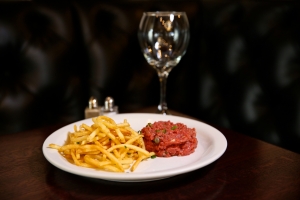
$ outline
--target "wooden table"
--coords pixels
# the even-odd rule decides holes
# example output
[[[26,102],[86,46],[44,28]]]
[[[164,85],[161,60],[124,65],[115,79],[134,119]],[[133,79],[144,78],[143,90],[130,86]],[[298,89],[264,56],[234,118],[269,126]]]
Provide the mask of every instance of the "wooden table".
[[[162,180],[156,181],[137,183],[124,183],[107,181],[87,178],[68,173],[57,168],[50,164],[44,157],[42,151],[42,145],[45,139],[53,132],[64,125],[54,125],[20,133],[0,136],[0,200],[33,199],[121,199],[127,200],[166,199],[210,199],[225,199],[236,200],[245,199],[272,200],[276,199],[289,200],[300,200],[300,155],[292,152],[229,130],[218,128],[225,136],[228,142],[228,147],[225,153],[216,161],[205,167],[189,173]]]

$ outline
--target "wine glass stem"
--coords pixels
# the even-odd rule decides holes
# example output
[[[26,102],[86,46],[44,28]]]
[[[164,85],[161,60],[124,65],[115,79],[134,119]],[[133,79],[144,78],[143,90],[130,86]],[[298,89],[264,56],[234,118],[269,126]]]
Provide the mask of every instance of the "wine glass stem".
[[[166,88],[167,80],[169,73],[165,71],[166,72],[158,72],[158,75],[160,83],[160,102],[158,106],[158,109],[159,113],[166,114],[168,114],[167,110],[168,110],[166,99]]]

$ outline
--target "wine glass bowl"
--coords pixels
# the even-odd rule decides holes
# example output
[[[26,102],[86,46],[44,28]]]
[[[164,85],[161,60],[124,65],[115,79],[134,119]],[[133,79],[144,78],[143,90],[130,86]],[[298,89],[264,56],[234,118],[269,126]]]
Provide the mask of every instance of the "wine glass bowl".
[[[167,78],[172,69],[179,63],[182,57],[185,53],[189,42],[190,33],[189,35],[189,24],[187,16],[185,12],[167,11],[159,11],[155,12],[144,12],[140,22],[138,33],[138,37],[141,49],[144,56],[149,65],[153,67],[157,72],[159,78],[160,84],[160,102],[158,106],[158,112],[164,114],[168,114],[168,109],[166,101],[166,86]]]

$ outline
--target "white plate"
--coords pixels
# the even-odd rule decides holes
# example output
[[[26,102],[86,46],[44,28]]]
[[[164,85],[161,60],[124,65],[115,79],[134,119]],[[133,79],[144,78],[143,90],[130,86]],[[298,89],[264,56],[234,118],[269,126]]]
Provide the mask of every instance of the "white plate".
[[[162,179],[193,171],[208,165],[218,159],[225,151],[227,147],[227,140],[221,132],[214,128],[202,122],[186,118],[176,116],[155,114],[137,113],[139,114],[120,114],[109,116],[114,119],[116,123],[121,123],[125,119],[127,119],[133,129],[137,131],[142,129],[147,123],[162,120],[169,120],[174,123],[179,122],[183,123],[190,128],[196,128],[198,145],[194,153],[187,156],[166,158],[160,158],[158,157],[141,162],[134,172],[127,172],[123,173],[109,172],[88,168],[80,167],[70,163],[55,150],[48,147],[50,143],[61,145],[63,145],[67,137],[67,133],[74,130],[73,129],[74,124],[81,125],[83,122],[89,125],[93,124],[91,119],[82,120],[65,126],[54,132],[44,141],[42,149],[45,157],[49,162],[58,168],[67,172],[86,177],[113,181],[126,182],[137,182],[150,181]]]

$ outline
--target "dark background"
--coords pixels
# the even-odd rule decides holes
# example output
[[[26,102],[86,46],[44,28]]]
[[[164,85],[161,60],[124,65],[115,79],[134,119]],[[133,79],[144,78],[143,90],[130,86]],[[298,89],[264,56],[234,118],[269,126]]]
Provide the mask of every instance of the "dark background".
[[[168,108],[187,114],[210,124],[231,129],[296,152],[300,152],[300,46],[300,6],[298,1],[253,1],[163,0],[83,1],[76,0],[54,1],[0,1],[0,134],[8,134],[59,122],[69,123],[83,118],[90,96],[95,96],[102,105],[106,96],[113,96],[120,112],[132,112],[145,107],[159,104],[159,82],[155,71],[146,62],[140,50],[137,38],[137,28],[143,11],[172,10],[185,11],[189,17],[191,37],[187,52],[179,64],[171,71],[167,84],[167,100]]]

